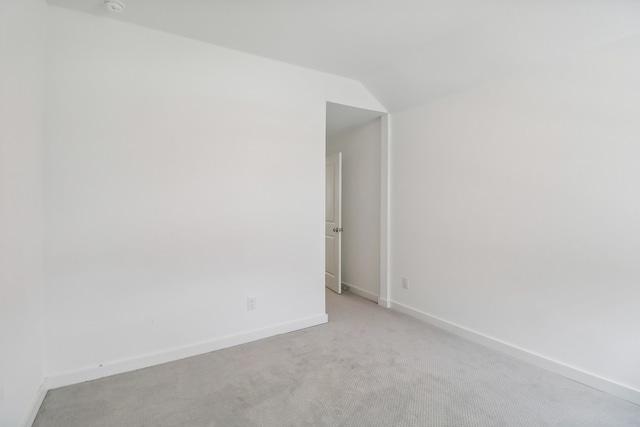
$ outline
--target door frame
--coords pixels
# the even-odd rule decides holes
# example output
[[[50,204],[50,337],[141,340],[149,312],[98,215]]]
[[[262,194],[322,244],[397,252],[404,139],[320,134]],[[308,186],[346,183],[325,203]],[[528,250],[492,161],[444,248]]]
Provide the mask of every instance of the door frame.
[[[389,113],[385,112],[379,111],[380,115],[380,184],[380,242],[379,265],[379,276],[380,278],[378,304],[386,308],[391,308],[390,279],[390,184],[390,150],[391,130]],[[324,158],[326,162],[326,133],[323,143],[325,147],[324,154]],[[325,129],[327,120],[326,113],[326,102],[335,102],[326,100],[325,103]],[[340,104],[355,108],[363,108],[356,106],[337,102]]]
[[[381,181],[380,190],[380,263],[380,284],[378,304],[386,308],[391,308],[390,281],[390,258],[389,254],[390,238],[390,205],[389,201],[390,191],[390,132],[389,113],[382,113],[380,119],[381,124],[380,159],[380,177]]]

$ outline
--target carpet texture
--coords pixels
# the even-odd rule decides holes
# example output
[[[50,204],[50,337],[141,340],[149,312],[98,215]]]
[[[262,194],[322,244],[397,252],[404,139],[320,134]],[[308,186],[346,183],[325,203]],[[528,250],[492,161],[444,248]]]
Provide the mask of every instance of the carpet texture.
[[[383,309],[364,299],[347,293],[340,296],[327,291],[328,324],[137,371],[49,391],[34,423],[35,427],[118,426],[201,426],[205,427],[236,426],[513,426],[640,426],[640,407],[461,338],[399,313]]]

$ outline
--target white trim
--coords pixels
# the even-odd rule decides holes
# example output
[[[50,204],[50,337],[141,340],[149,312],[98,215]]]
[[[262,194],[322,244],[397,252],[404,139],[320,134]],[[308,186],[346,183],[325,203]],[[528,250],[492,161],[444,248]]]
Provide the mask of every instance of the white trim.
[[[66,372],[53,375],[46,378],[46,389],[52,389],[110,376],[173,361],[214,351],[302,329],[326,323],[328,319],[327,314],[323,313],[318,315],[250,331],[188,346],[110,363],[101,366]]]
[[[391,301],[391,308],[398,311],[475,342],[497,350],[575,381],[616,396],[640,406],[640,391],[584,371],[560,362],[513,345],[500,340],[452,323],[445,320],[399,303]]]
[[[385,308],[391,308],[391,304],[390,301],[382,298],[379,298],[378,301],[378,305],[379,305]]]
[[[390,205],[389,201],[390,181],[389,165],[390,159],[389,153],[390,145],[389,143],[390,139],[389,114],[383,113],[381,117],[380,165],[380,235],[380,257],[379,266],[380,282],[379,297],[387,303],[382,305],[389,309],[388,302],[390,299],[390,282],[389,278],[390,266],[389,248],[390,242],[389,234],[390,232]]]
[[[378,295],[377,295],[373,293],[362,289],[345,282],[342,282],[343,289],[350,292],[372,301],[376,303],[378,303]]]
[[[24,427],[31,427],[33,424],[40,408],[46,396],[48,389],[46,385],[46,379],[44,379],[37,392],[30,410],[23,424]]]

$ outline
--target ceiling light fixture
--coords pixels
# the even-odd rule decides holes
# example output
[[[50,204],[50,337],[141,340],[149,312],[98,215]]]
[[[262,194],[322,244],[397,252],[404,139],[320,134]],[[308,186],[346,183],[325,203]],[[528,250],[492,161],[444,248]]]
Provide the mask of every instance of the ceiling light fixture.
[[[104,0],[104,5],[106,9],[112,12],[117,13],[121,13],[123,12],[125,7],[124,3],[120,0]]]

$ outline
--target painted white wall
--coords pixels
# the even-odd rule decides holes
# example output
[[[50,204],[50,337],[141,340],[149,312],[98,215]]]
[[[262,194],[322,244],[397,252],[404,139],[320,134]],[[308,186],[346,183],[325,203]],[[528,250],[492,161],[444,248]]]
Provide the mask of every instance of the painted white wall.
[[[42,239],[43,235],[42,184],[43,107],[44,2],[35,0],[9,0],[0,3],[0,426],[18,426],[24,422],[34,404],[43,379],[42,316]]]
[[[640,391],[639,293],[640,273],[640,197],[640,119],[640,37],[634,37],[562,62],[557,62],[512,79],[501,81],[392,116],[392,299],[398,303],[619,384]],[[401,276],[409,278],[409,291],[401,288]]]
[[[342,281],[360,294],[377,302],[379,296],[380,282],[380,152],[381,127],[380,117],[365,124],[334,135],[327,135],[327,155],[343,152],[343,200],[342,225],[344,229],[342,236]]]
[[[324,211],[325,101],[379,110],[381,106],[359,83],[144,28],[53,7],[49,11],[49,45],[46,112],[49,124],[45,160],[45,265],[47,297],[47,373],[54,377],[115,364],[162,353],[311,318],[315,323],[324,321]],[[257,311],[246,311],[246,297],[257,297]]]

